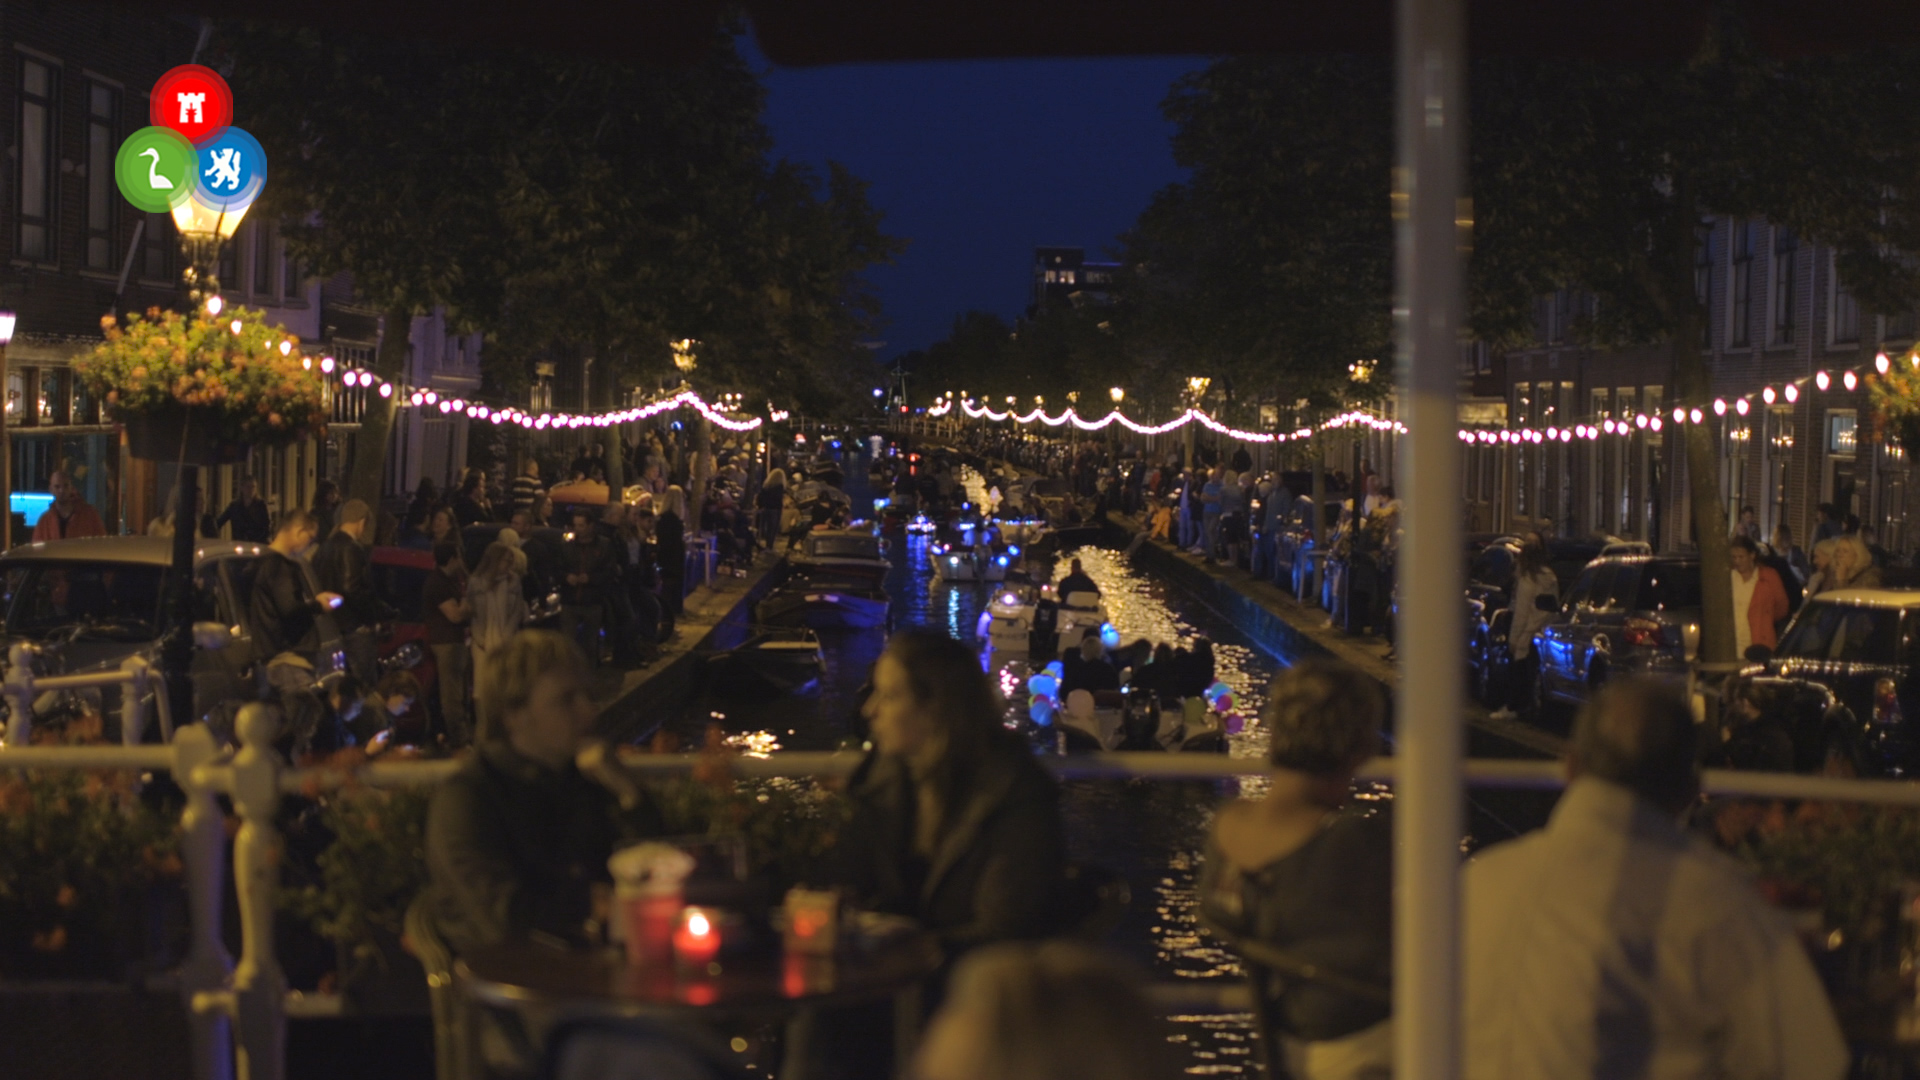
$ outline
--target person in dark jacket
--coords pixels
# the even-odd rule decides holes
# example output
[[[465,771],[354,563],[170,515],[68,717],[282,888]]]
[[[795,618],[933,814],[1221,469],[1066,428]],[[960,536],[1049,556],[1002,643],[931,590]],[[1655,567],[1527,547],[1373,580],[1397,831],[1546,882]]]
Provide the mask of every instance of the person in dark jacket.
[[[1270,733],[1271,785],[1263,799],[1231,802],[1214,818],[1198,889],[1202,921],[1228,938],[1277,951],[1322,973],[1314,979],[1287,978],[1268,967],[1255,973],[1255,987],[1275,1028],[1261,1035],[1302,1051],[1309,1062],[1320,1056],[1353,1065],[1342,1076],[1385,1076],[1391,1074],[1392,836],[1389,820],[1375,809],[1358,810],[1347,807],[1354,771],[1377,751],[1386,713],[1385,695],[1362,672],[1333,660],[1306,658],[1284,672],[1272,683],[1262,717]]]
[[[1072,596],[1077,593],[1091,593],[1098,596],[1100,591],[1091,578],[1084,571],[1081,562],[1078,558],[1071,560],[1069,574],[1062,578],[1056,589],[1059,596],[1064,599]]]
[[[931,630],[910,630],[895,636],[875,668],[873,692],[861,710],[871,727],[874,750],[851,779],[849,794],[853,807],[838,853],[839,882],[859,905],[914,917],[942,938],[950,957],[968,948],[999,941],[1042,937],[1060,930],[1066,854],[1058,788],[1021,739],[1004,729],[993,687],[969,648]]]
[[[296,509],[285,513],[255,574],[250,596],[249,619],[257,659],[271,663],[284,653],[309,657],[320,643],[319,616],[340,606],[341,595],[317,588],[300,556],[313,544],[317,529],[312,513]]]
[[[257,496],[257,482],[251,476],[243,476],[238,481],[235,498],[222,512],[216,520],[216,526],[231,526],[230,539],[237,542],[268,543],[271,539],[271,514],[265,502]]]
[[[668,615],[677,616],[682,613],[685,588],[686,562],[685,526],[686,498],[683,490],[676,484],[667,489],[655,523],[655,549],[659,572],[662,603]]]
[[[591,511],[582,505],[572,510],[572,530],[562,554],[563,579],[561,591],[565,634],[584,649],[589,664],[598,667],[601,632],[607,621],[607,599],[618,585],[619,565],[612,544],[599,529]]]
[[[1059,690],[1062,698],[1079,688],[1095,693],[1120,689],[1119,674],[1106,657],[1098,634],[1090,634],[1081,640],[1078,651],[1079,663],[1071,665],[1063,665],[1063,675]]]
[[[370,684],[378,679],[378,626],[395,618],[399,612],[382,598],[371,580],[369,555],[364,543],[372,515],[365,501],[352,498],[341,506],[335,531],[319,547],[312,559],[312,572],[320,588],[342,596],[343,603],[335,618],[352,671],[363,683]]]
[[[334,516],[343,499],[337,483],[331,480],[321,479],[316,483],[311,512],[316,524],[318,537],[331,535],[334,523]]]
[[[490,654],[479,685],[493,723],[473,755],[433,795],[426,827],[427,901],[438,933],[456,953],[537,935],[583,945],[591,938],[587,923],[597,916],[595,893],[608,882],[607,860],[620,841],[660,835],[662,828],[657,810],[639,787],[627,784],[617,793],[581,773],[575,763],[595,716],[585,662],[571,642],[551,631],[527,630]]]

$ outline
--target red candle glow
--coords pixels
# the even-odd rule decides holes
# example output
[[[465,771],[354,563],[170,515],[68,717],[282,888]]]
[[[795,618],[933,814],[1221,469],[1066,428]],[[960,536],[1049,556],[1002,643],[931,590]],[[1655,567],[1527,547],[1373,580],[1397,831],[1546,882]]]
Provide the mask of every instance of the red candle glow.
[[[676,959],[683,966],[693,968],[704,967],[717,956],[722,941],[719,922],[701,907],[686,907],[673,937],[673,946]]]

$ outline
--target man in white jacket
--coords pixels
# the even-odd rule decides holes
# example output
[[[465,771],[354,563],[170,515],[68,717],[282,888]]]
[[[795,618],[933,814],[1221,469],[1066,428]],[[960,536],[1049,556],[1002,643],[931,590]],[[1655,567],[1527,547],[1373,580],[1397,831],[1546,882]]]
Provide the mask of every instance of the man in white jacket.
[[[1533,647],[1532,638],[1552,620],[1554,613],[1540,609],[1536,600],[1543,595],[1558,600],[1558,581],[1547,562],[1544,548],[1538,540],[1528,540],[1519,550],[1510,602],[1511,620],[1508,633],[1509,654],[1507,703],[1493,714],[1498,719],[1513,719],[1532,708],[1539,667],[1539,658]]]

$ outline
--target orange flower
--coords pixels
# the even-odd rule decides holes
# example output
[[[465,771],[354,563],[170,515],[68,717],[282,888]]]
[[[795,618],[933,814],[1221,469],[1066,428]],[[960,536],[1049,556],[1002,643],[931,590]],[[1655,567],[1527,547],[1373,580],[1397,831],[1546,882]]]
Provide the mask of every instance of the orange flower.
[[[35,933],[31,940],[31,946],[37,951],[48,953],[55,953],[63,951],[68,941],[68,935],[64,925],[57,925],[50,931]]]
[[[77,903],[77,893],[71,885],[62,884],[55,897],[55,905],[61,908],[71,908]]]

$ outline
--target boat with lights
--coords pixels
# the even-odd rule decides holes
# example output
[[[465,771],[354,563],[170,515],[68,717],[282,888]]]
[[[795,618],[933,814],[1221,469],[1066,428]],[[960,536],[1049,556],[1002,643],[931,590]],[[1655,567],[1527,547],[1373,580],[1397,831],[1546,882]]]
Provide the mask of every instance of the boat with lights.
[[[1017,546],[997,552],[985,545],[977,545],[969,548],[937,541],[928,549],[936,581],[947,584],[987,582],[991,583],[1004,582],[1020,550]]]

